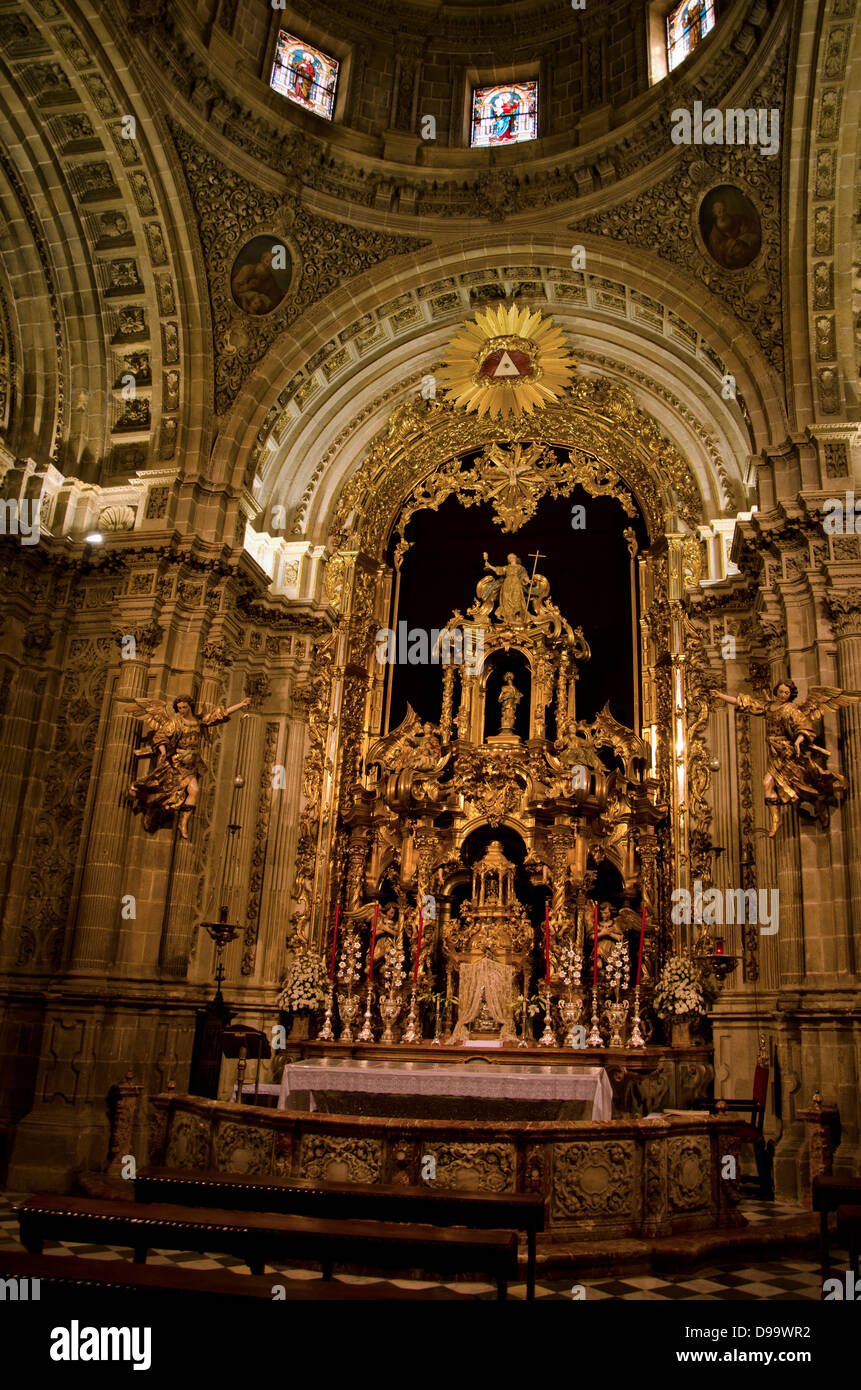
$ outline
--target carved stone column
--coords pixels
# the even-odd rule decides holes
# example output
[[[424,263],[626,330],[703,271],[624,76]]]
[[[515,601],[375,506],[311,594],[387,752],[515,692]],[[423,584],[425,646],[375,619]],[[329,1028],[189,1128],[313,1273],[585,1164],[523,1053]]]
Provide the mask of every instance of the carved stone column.
[[[261,909],[262,945],[263,954],[262,967],[264,983],[279,983],[283,975],[288,941],[294,930],[290,911],[292,874],[296,849],[297,819],[296,809],[300,802],[304,752],[304,721],[292,717],[281,733],[281,746],[276,755],[276,764],[284,770],[284,786],[274,790]]]
[[[806,1196],[807,1205],[812,1209],[813,1205],[813,1183],[815,1178],[821,1176],[829,1176],[833,1173],[834,1134],[838,1117],[837,1106],[824,1106],[821,1095],[818,1091],[813,1094],[810,1107],[798,1110],[799,1118],[805,1122],[807,1130],[807,1143],[809,1164],[808,1185]]]
[[[22,815],[27,796],[39,724],[40,708],[45,692],[47,672],[41,661],[53,639],[51,633],[43,629],[27,631],[22,644],[23,661],[15,677],[10,670],[3,682],[5,717],[2,724],[3,756],[0,772],[0,804],[4,811],[0,824],[0,863],[4,877],[4,910],[8,912],[8,890],[15,877],[15,865],[23,832]],[[19,935],[8,919],[0,954],[3,965],[12,965],[19,950]]]
[[[848,852],[850,945],[850,970],[861,975],[861,856],[856,851],[861,842],[861,706],[851,706],[841,711],[843,768],[848,777],[849,785],[842,801],[846,843],[850,848]],[[831,590],[828,594],[828,605],[837,642],[838,683],[844,690],[861,690],[861,588],[852,588],[844,591]]]
[[[125,849],[133,816],[125,794],[137,771],[131,754],[140,734],[140,724],[125,712],[125,703],[139,699],[145,693],[149,658],[161,639],[161,630],[155,623],[145,630],[115,633],[118,644],[131,635],[136,641],[136,657],[120,660],[110,704],[99,767],[79,901],[70,971],[83,973],[100,972],[114,963],[120,929],[128,923],[122,916],[124,896],[135,896],[134,887],[125,880]]]
[[[175,978],[184,978],[187,973],[194,932],[204,827],[201,822],[201,808],[198,800],[198,808],[190,819],[188,841],[177,835],[175,839],[166,906],[159,945],[159,966],[164,973]],[[204,676],[198,701],[199,710],[222,704],[224,688],[231,663],[231,653],[222,643],[209,643],[204,648]],[[213,834],[209,844],[218,845],[219,853],[223,847]],[[217,776],[215,769],[210,766],[207,777]]]

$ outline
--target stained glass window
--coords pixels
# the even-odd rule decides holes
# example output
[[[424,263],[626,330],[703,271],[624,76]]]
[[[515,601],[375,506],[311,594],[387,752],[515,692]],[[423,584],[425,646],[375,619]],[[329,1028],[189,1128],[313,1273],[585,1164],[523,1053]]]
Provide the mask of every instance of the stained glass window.
[[[278,36],[270,84],[272,88],[297,104],[328,120],[332,119],[339,66],[335,59],[282,30]]]
[[[471,146],[496,146],[537,139],[538,81],[528,81],[473,89]]]
[[[714,26],[715,21],[713,0],[685,0],[673,8],[667,16],[667,44],[668,66],[671,71],[684,61]]]

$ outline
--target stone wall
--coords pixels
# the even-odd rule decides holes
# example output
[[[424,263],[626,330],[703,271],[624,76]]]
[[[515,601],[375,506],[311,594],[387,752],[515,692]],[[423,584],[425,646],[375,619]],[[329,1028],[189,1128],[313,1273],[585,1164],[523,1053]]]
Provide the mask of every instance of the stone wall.
[[[546,1229],[552,1239],[603,1239],[628,1236],[651,1237],[744,1224],[738,1210],[739,1184],[721,1178],[721,1158],[738,1153],[731,1120],[672,1117],[607,1123],[531,1121],[477,1122],[360,1118],[268,1110],[169,1094],[153,1097],[148,1162],[176,1168],[306,1178],[336,1182],[418,1184],[424,1157],[434,1158],[437,1187],[473,1191],[542,1193],[546,1199]]]

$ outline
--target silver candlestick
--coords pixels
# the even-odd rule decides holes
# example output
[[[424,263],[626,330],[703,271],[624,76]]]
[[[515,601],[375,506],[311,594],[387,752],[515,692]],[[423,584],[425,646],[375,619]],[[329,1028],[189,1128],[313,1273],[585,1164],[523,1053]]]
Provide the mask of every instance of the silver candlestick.
[[[432,1041],[432,1046],[441,1046],[440,1021],[440,997],[437,996],[436,1002],[434,1035]]]
[[[633,1027],[627,1046],[629,1048],[636,1048],[645,1047],[646,1043],[640,1029],[641,1017],[640,1019],[639,1004],[640,987],[639,983],[635,988]]]
[[[372,983],[369,981],[368,985],[363,1025],[356,1039],[360,1042],[374,1042],[374,1036],[371,1022],[372,1014]]]
[[[318,1040],[334,1040],[334,1034],[332,1026],[332,1013],[334,1000],[333,993],[333,989],[330,987],[327,997],[326,1004],[326,1011],[324,1024],[318,1036]]]
[[[416,986],[414,982],[412,990],[407,1025],[401,1039],[402,1043],[411,1044],[421,1042],[421,1035],[418,1029],[418,1018]]]
[[[517,1047],[526,1048],[530,1045],[527,1036],[528,1016],[527,1005],[527,998],[524,985],[524,991],[520,1038]]]
[[[551,1000],[550,987],[548,983],[545,993],[545,1024],[543,1033],[539,1041],[539,1046],[556,1046],[556,1039],[551,1022]]]
[[[599,1019],[597,985],[593,988],[592,1011],[591,1019],[592,1025],[591,1030],[587,1038],[587,1047],[603,1047],[603,1040],[599,1028]]]

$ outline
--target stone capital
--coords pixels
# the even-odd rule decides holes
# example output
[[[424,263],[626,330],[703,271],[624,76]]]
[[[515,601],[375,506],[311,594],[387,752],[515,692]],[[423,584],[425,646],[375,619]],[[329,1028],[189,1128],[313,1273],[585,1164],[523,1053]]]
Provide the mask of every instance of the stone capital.
[[[826,605],[837,637],[861,636],[861,588],[854,587],[846,590],[829,589],[826,594]]]

